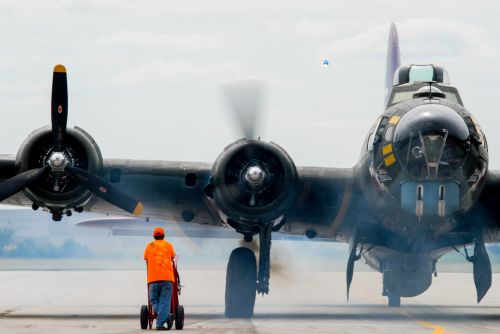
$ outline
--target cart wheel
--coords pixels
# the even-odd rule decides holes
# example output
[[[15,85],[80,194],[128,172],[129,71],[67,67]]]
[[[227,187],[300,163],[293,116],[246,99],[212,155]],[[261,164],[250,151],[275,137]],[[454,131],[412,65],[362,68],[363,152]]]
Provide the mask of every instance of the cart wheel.
[[[146,305],[142,305],[141,308],[140,315],[140,319],[141,329],[145,330],[148,327],[149,317],[148,307]]]
[[[178,305],[175,316],[175,328],[178,330],[182,330],[184,326],[184,309],[182,305]]]
[[[167,325],[167,330],[170,330],[172,328],[174,321],[174,319],[173,314],[170,314],[169,318],[166,323]]]

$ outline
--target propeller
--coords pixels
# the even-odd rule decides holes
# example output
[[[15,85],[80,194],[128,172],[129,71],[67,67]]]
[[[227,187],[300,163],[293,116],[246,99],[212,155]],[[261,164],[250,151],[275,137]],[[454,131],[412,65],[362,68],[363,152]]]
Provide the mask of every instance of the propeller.
[[[1,183],[0,184],[0,202],[25,188],[36,184],[44,175],[52,173],[57,180],[61,173],[66,172],[73,176],[86,188],[95,195],[112,204],[126,211],[135,215],[140,215],[143,210],[143,205],[139,202],[126,194],[102,178],[93,174],[86,170],[72,166],[72,161],[65,152],[64,141],[66,134],[66,130],[68,110],[67,74],[64,65],[55,65],[53,73],[51,108],[51,121],[52,125],[53,149],[44,167],[32,169],[19,174]]]
[[[227,85],[223,88],[223,92],[229,105],[230,111],[234,115],[242,130],[244,137],[248,139],[256,139],[257,125],[264,89],[264,85],[262,81],[254,80],[245,80],[243,81],[238,81]]]
[[[42,168],[32,169],[19,174],[1,183],[0,184],[0,202],[7,198],[13,195],[23,189],[32,185],[38,181],[48,170],[49,166],[48,165]]]

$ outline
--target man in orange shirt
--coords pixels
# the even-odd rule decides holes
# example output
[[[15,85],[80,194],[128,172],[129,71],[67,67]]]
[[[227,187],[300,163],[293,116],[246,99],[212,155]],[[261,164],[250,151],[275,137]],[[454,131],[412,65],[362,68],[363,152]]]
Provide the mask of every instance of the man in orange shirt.
[[[164,240],[165,235],[163,227],[156,227],[153,233],[154,241],[150,242],[145,249],[144,258],[147,263],[147,278],[149,286],[149,295],[151,304],[154,310],[157,314],[156,330],[167,330],[166,323],[170,314],[170,306],[174,279],[173,260],[176,255],[172,244]]]

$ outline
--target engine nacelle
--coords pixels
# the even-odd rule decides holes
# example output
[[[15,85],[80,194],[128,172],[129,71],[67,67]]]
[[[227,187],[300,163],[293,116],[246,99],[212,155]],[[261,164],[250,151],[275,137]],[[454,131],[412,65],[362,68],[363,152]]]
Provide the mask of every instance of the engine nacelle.
[[[290,157],[283,148],[272,142],[263,142],[259,140],[252,140],[242,139],[226,147],[216,160],[212,168],[213,184],[213,196],[217,206],[225,216],[233,221],[252,226],[273,221],[283,216],[293,204],[296,199],[298,180],[297,171],[295,165]]]
[[[44,207],[53,211],[80,208],[90,200],[92,193],[80,184],[77,179],[64,170],[59,171],[52,171],[43,176],[42,180],[35,185],[24,189],[25,195],[33,202],[34,206]],[[63,154],[72,166],[81,168],[98,175],[102,172],[103,160],[100,150],[93,138],[85,131],[79,127],[67,128]],[[54,149],[51,127],[47,126],[32,132],[24,142],[18,152],[16,159],[16,171],[20,173],[35,168],[40,168],[47,164]]]

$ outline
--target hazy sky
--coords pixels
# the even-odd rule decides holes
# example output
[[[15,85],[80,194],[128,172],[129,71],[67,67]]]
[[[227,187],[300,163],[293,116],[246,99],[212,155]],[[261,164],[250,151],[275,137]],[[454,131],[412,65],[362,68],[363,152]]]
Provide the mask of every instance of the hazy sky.
[[[239,136],[221,98],[220,85],[236,79],[258,78],[266,80],[268,90],[260,134],[263,138],[275,141],[287,150],[298,165],[353,166],[357,160],[362,142],[370,126],[382,111],[386,43],[390,22],[395,21],[399,31],[403,63],[437,63],[448,69],[452,82],[460,91],[466,107],[475,114],[488,137],[492,168],[500,168],[500,23],[500,2],[496,1],[340,1],[124,1],[51,1],[47,0],[29,1],[0,1],[0,112],[2,116],[0,153],[16,153],[19,146],[32,130],[49,123],[51,77],[54,64],[63,63],[69,72],[69,125],[79,125],[94,136],[105,157],[112,158],[213,161],[223,148]],[[320,66],[323,58],[331,59],[331,67]]]

